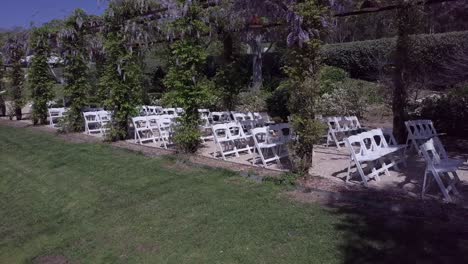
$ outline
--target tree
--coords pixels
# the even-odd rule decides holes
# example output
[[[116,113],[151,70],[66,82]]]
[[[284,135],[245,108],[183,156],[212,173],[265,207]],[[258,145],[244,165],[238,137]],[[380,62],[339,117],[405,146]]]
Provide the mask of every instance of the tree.
[[[84,123],[82,112],[87,104],[87,98],[90,89],[89,78],[89,72],[88,63],[86,59],[87,53],[87,45],[85,35],[89,33],[85,26],[89,22],[88,17],[83,10],[78,9],[65,21],[63,29],[58,33],[65,62],[64,73],[66,84],[64,88],[64,92],[67,100],[68,111],[64,126],[64,130],[68,132],[78,132],[83,131]]]
[[[289,78],[286,85],[290,87],[290,98],[288,107],[291,114],[293,131],[294,130],[297,138],[291,143],[291,151],[290,156],[293,163],[293,171],[302,175],[307,174],[312,162],[314,144],[318,142],[324,132],[322,124],[315,119],[315,114],[317,102],[320,97],[320,90],[319,79],[320,65],[319,54],[321,42],[319,38],[323,28],[322,19],[325,14],[325,10],[317,0],[304,0],[296,2],[288,20],[289,26],[287,63],[285,70]]]
[[[25,48],[27,36],[24,32],[19,32],[7,40],[6,45],[7,56],[8,56],[11,67],[10,76],[11,82],[11,86],[9,90],[9,95],[11,98],[13,103],[12,107],[17,120],[22,120],[22,108],[25,102],[23,97],[24,81],[24,73],[22,67],[21,61],[24,57],[25,53]]]
[[[47,103],[54,98],[53,91],[52,93],[53,78],[49,70],[48,59],[50,55],[50,48],[49,37],[50,33],[47,27],[33,29],[29,42],[34,55],[28,74],[28,81],[31,92],[31,96],[33,103],[32,114],[32,118],[34,125],[39,124],[43,125],[47,123],[48,109]]]
[[[203,72],[203,67],[206,65],[207,53],[201,36],[208,32],[208,27],[202,19],[203,8],[195,2],[186,7],[186,13],[172,23],[172,28],[179,34],[184,34],[170,46],[170,65],[169,70],[164,82],[170,91],[170,96],[174,98],[174,102],[179,106],[184,108],[185,112],[181,118],[179,127],[176,132],[175,141],[179,149],[184,152],[193,153],[197,151],[200,145],[199,116],[198,109],[211,102],[213,91],[213,83],[207,79]]]
[[[129,0],[114,0],[109,2],[109,6],[104,16],[104,45],[105,63],[99,83],[100,89],[100,96],[106,109],[112,111],[112,121],[110,124],[110,140],[114,141],[127,138],[128,131],[129,118],[136,114],[136,108],[142,103],[142,60],[141,55],[148,45],[148,43],[154,39],[152,34],[156,34],[159,32],[155,25],[155,20],[150,16],[142,16],[152,10],[156,10],[159,6],[154,1],[144,0],[135,1]]]

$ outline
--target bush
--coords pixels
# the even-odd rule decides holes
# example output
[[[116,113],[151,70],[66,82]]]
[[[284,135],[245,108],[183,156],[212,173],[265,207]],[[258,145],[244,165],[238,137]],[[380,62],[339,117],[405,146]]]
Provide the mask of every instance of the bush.
[[[343,81],[330,84],[329,88],[327,88],[328,92],[322,94],[318,104],[318,110],[317,112],[325,116],[344,115],[355,115],[359,117],[362,117],[368,106],[382,102],[382,97],[379,93],[381,89],[379,86],[373,83],[365,81],[347,78]]]
[[[266,110],[267,108],[267,102],[266,104],[267,99],[270,95],[268,92],[264,91],[253,91],[249,92],[239,93],[239,103],[236,108],[237,111],[246,112],[262,112]]]
[[[456,89],[444,95],[433,95],[417,101],[410,104],[410,111],[409,115],[410,119],[429,119],[433,121],[435,126],[439,133],[441,132],[456,136],[467,137],[468,133],[468,85],[463,88]]]
[[[275,119],[281,119],[282,122],[286,121],[290,113],[288,108],[288,104],[290,96],[290,82],[283,82],[266,100],[267,109],[270,116]]]
[[[186,153],[195,153],[199,148],[201,144],[201,133],[197,124],[186,119],[186,118],[182,117],[180,121],[180,125],[176,127],[175,132],[174,140],[176,147],[179,152]]]
[[[320,85],[321,93],[325,93],[330,92],[334,89],[334,84],[345,81],[348,77],[349,79],[349,74],[344,70],[340,68],[329,66],[325,66],[321,68],[320,73]]]
[[[382,69],[383,65],[392,63],[393,60],[392,55],[395,49],[396,38],[386,38],[377,40],[361,41],[328,45],[324,46],[321,53],[325,64],[341,68],[350,73],[351,77],[360,79],[375,80],[379,78],[378,74]],[[422,74],[427,73],[435,73],[440,71],[443,64],[448,62],[454,58],[459,51],[468,48],[468,31],[437,34],[425,34],[415,35],[411,37],[410,57],[409,58],[410,64],[418,72]],[[439,76],[429,76],[438,81]]]

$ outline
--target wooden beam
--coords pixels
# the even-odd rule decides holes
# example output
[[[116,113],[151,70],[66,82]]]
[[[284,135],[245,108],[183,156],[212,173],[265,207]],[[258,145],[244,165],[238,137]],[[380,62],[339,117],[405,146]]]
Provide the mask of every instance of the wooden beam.
[[[339,13],[332,15],[335,17],[345,17],[359,15],[372,13],[376,13],[401,8],[404,6],[397,4],[393,4],[395,5],[390,5],[382,7],[372,8],[366,8],[358,10],[351,11],[349,12]],[[459,0],[431,0],[423,1],[421,0],[416,2],[417,5],[430,5],[439,3],[450,2],[461,1]]]

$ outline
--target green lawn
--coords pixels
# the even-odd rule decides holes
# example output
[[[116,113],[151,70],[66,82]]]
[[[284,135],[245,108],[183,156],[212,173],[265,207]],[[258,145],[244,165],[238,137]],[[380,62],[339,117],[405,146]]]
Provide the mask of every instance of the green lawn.
[[[76,263],[337,263],[345,261],[345,250],[340,250],[346,232],[336,227],[343,221],[341,216],[316,206],[292,202],[280,195],[282,190],[278,187],[270,184],[257,184],[227,171],[196,168],[179,164],[173,159],[166,158],[156,159],[102,145],[65,143],[51,135],[23,129],[0,127],[0,263],[30,263],[42,256],[61,257]]]

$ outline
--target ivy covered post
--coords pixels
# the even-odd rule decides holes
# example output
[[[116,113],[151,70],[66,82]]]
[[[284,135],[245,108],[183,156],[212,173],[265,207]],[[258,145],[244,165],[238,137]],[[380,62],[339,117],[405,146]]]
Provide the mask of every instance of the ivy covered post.
[[[34,55],[28,74],[28,82],[31,93],[31,98],[33,102],[32,114],[32,118],[34,125],[38,124],[43,125],[47,123],[48,111],[47,103],[54,98],[52,88],[54,80],[49,69],[48,60],[51,50],[49,40],[50,33],[48,29],[43,27],[44,28],[38,28],[33,30],[30,40],[30,45]]]
[[[13,105],[11,110],[13,110],[17,120],[22,120],[22,108],[24,105],[23,91],[24,87],[24,73],[22,67],[21,61],[25,55],[25,45],[26,41],[21,37],[24,37],[21,32],[20,35],[12,37],[7,41],[6,46],[7,54],[9,58],[10,63],[12,67],[10,72],[11,86],[9,90],[9,95],[12,101]]]
[[[88,63],[86,59],[87,54],[85,34],[88,34],[85,24],[89,18],[83,10],[78,9],[65,21],[65,25],[58,35],[61,42],[62,53],[65,61],[64,74],[66,84],[64,88],[64,93],[66,97],[67,105],[69,109],[64,124],[64,130],[67,132],[79,132],[84,130],[84,120],[82,114],[83,109],[87,104],[88,96],[90,88],[89,79],[89,72]]]
[[[6,113],[6,108],[3,94],[4,92],[4,85],[3,80],[5,72],[5,68],[2,55],[0,55],[0,116],[4,116]]]
[[[148,11],[150,7],[150,1],[139,1],[123,0],[121,1],[111,1],[104,17],[105,28],[104,39],[105,64],[99,81],[100,91],[99,93],[105,108],[112,112],[112,120],[110,126],[109,140],[113,141],[125,139],[128,135],[129,123],[129,119],[136,114],[136,110],[142,101],[142,68],[141,59],[137,45],[134,44],[145,41],[137,39],[133,36],[144,35],[131,30],[137,26],[129,20],[139,14],[142,14]]]
[[[164,80],[164,83],[170,91],[167,95],[165,101],[179,107],[183,107],[185,112],[180,119],[180,124],[176,131],[174,140],[179,150],[186,153],[193,153],[197,151],[200,145],[199,115],[198,109],[209,104],[213,99],[213,82],[208,80],[203,71],[207,58],[207,54],[202,37],[210,29],[202,19],[202,15],[203,9],[198,3],[194,2],[187,6],[186,13],[172,24],[173,30],[183,36],[171,45],[170,50],[170,65],[169,70]]]
[[[293,167],[293,171],[301,175],[306,175],[312,165],[313,152],[314,144],[317,144],[324,133],[324,128],[321,122],[315,120],[315,113],[318,99],[320,98],[320,87],[319,83],[320,61],[319,55],[321,44],[319,36],[323,29],[322,18],[325,13],[324,9],[317,0],[303,0],[296,3],[289,20],[290,26],[290,33],[288,37],[288,43],[289,47],[287,57],[287,63],[285,67],[285,71],[289,78],[286,84],[290,89],[290,97],[288,107],[291,114],[292,126],[296,136],[290,147],[291,151],[290,155]]]

